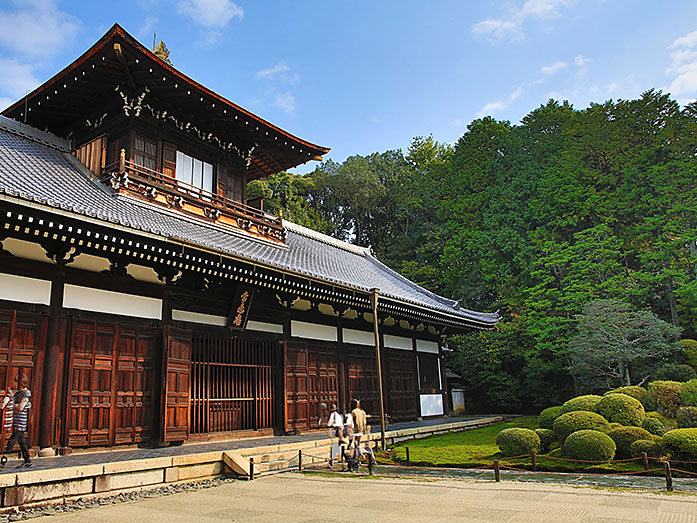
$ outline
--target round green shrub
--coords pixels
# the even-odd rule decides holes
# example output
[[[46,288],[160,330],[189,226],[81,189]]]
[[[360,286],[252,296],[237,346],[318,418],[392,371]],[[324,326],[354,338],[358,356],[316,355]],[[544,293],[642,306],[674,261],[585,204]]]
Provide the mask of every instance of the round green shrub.
[[[631,445],[634,441],[642,439],[651,440],[653,436],[646,430],[639,427],[630,426],[628,427],[622,427],[611,430],[608,434],[616,444],[617,457],[622,458],[627,458],[631,457]]]
[[[690,406],[679,408],[676,417],[677,424],[679,428],[697,428],[697,407]]]
[[[648,395],[648,391],[644,388],[640,386],[624,386],[613,390],[607,391],[604,395],[612,394],[617,393],[621,394],[625,394],[634,398],[641,401]]]
[[[604,417],[610,422],[620,423],[623,425],[641,426],[645,413],[644,407],[639,400],[625,394],[617,393],[613,393],[603,397],[596,407],[598,413]]]
[[[655,400],[651,395],[647,393],[647,394],[644,398],[640,400],[645,409],[646,412],[652,411],[656,411],[658,407]]]
[[[697,340],[691,339],[681,339],[680,342],[682,349],[680,353],[680,358],[681,362],[689,365],[694,368],[697,368]]]
[[[644,452],[650,457],[660,458],[663,454],[662,445],[660,441],[650,440],[635,440],[630,446],[630,452],[632,457],[641,457]]]
[[[614,422],[612,423],[610,423],[610,428],[613,429],[618,428],[624,426],[620,423]]]
[[[602,432],[594,430],[580,430],[573,433],[567,437],[564,443],[562,451],[565,456],[572,459],[592,461],[609,461],[613,459],[616,449],[616,444],[609,436]]]
[[[697,378],[697,372],[691,366],[683,364],[673,364],[662,368],[653,375],[653,380],[662,380],[682,382]]]
[[[649,392],[649,397],[653,399],[658,409],[665,416],[671,418],[675,417],[681,404],[680,391],[682,387],[681,383],[674,381],[654,381],[649,384],[648,390]]]
[[[515,456],[530,453],[532,449],[539,451],[541,446],[539,437],[534,430],[523,428],[508,428],[500,431],[497,436],[496,443],[504,456]]]
[[[697,379],[693,379],[681,384],[680,391],[679,392],[682,404],[686,406],[697,406]]]
[[[553,426],[554,421],[561,413],[561,406],[553,406],[545,409],[541,412],[538,418],[538,424],[540,428],[551,429]]]
[[[557,439],[562,445],[567,437],[574,432],[585,429],[596,430],[606,433],[610,432],[610,426],[606,419],[594,412],[582,411],[573,411],[562,415],[555,420],[554,425],[554,431]]]
[[[553,430],[546,428],[539,428],[534,431],[538,436],[540,440],[540,451],[544,453],[548,452],[551,446],[555,440],[555,435]]]
[[[654,435],[661,436],[665,433],[665,428],[663,424],[659,419],[651,417],[645,417],[642,423],[642,427],[650,433]]]
[[[680,459],[692,461],[697,459],[697,428],[681,428],[667,431],[662,438],[662,444],[664,452],[670,455],[674,459]]]
[[[596,412],[596,407],[598,403],[602,398],[601,396],[593,395],[585,395],[583,396],[578,396],[567,401],[561,406],[561,414],[565,414],[569,412],[578,411],[583,411]]]

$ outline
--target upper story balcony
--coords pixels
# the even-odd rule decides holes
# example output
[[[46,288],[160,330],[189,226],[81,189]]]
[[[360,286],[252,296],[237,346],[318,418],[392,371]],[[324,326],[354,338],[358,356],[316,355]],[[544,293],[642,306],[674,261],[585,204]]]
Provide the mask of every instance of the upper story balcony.
[[[154,170],[139,165],[126,159],[125,151],[121,150],[119,161],[106,165],[101,171],[100,179],[116,192],[129,194],[179,210],[191,215],[230,226],[279,243],[285,241],[285,232],[281,217],[272,215],[263,211],[263,203],[260,209],[186,183]]]

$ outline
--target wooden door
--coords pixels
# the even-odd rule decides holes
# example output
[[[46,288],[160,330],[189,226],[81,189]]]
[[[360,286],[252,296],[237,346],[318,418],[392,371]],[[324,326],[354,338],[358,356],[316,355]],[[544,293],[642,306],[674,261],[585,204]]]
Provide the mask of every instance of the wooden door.
[[[308,354],[307,345],[302,343],[285,342],[285,377],[286,423],[285,427],[286,431],[306,430],[309,426],[308,363]]]
[[[38,430],[31,430],[38,425],[31,420],[38,420],[37,414],[40,400],[40,378],[35,371],[38,353],[46,344],[47,318],[38,314],[13,310],[0,310],[0,386],[2,390],[0,396],[4,396],[4,390],[17,387],[16,379],[25,376],[29,379],[31,392],[34,396],[30,422],[30,436],[33,444],[38,436]],[[0,443],[3,449],[11,431],[11,427],[6,431],[4,427],[4,419],[0,415]]]
[[[192,338],[191,331],[168,327],[165,334],[165,346],[163,352],[163,369],[164,383],[163,408],[164,416],[162,442],[181,441],[188,439],[189,431],[190,371]]]
[[[83,320],[77,320],[73,323],[70,341],[69,389],[67,412],[66,434],[67,444],[72,447],[106,446],[114,444],[130,444],[150,440],[152,436],[152,358],[157,346],[156,331],[152,328],[118,324],[114,322]]]
[[[308,424],[310,428],[319,428],[318,421],[322,414],[321,403],[329,407],[333,404],[339,405],[339,410],[348,409],[348,405],[344,406],[339,404],[338,367],[337,350],[335,346],[315,345],[309,345],[308,350],[308,409],[309,415]]]
[[[352,346],[347,349],[347,366],[348,400],[355,398],[360,400],[362,409],[369,414],[376,415],[380,414],[379,392],[376,352],[374,348],[356,347]]]
[[[416,402],[416,392],[418,385],[415,373],[414,360],[415,356],[413,352],[390,349],[386,349],[388,385],[386,395],[387,409],[393,420],[407,420],[414,419],[418,416]]]

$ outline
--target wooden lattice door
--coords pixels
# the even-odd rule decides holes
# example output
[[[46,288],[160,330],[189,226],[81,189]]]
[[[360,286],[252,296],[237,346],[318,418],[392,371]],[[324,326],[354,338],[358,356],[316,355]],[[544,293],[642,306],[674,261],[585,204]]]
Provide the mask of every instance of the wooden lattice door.
[[[374,348],[368,348],[350,347],[347,353],[347,371],[349,400],[355,398],[360,400],[362,409],[369,414],[379,414],[379,391],[377,367],[376,352]]]
[[[386,349],[387,364],[388,386],[386,397],[388,411],[393,420],[404,420],[415,419],[418,415],[416,408],[416,398],[418,383],[415,372],[415,354],[411,351],[406,351]]]
[[[308,383],[308,350],[305,344],[285,342],[285,375],[286,431],[306,430],[309,426]]]
[[[17,379],[25,376],[29,379],[30,385],[34,397],[33,404],[38,407],[40,392],[38,383],[40,378],[35,371],[38,354],[46,344],[47,318],[38,314],[13,310],[0,310],[0,387],[3,388],[0,395],[4,397],[4,390],[17,387]],[[0,426],[0,443],[4,449],[5,441],[9,438],[11,430],[5,431],[4,424]],[[38,430],[32,430],[35,426],[30,419],[30,436],[34,443],[38,434]],[[38,410],[35,406],[32,410],[32,419],[38,419],[36,415]]]
[[[165,346],[163,352],[164,384],[163,405],[164,417],[162,442],[181,441],[188,439],[189,431],[190,376],[192,338],[191,331],[168,327],[165,334]]]

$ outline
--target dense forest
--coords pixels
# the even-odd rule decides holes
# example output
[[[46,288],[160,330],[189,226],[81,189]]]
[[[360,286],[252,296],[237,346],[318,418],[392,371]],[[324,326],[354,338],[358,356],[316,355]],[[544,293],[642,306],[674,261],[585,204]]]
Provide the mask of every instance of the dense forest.
[[[592,391],[594,385],[574,375],[570,343],[577,334],[579,316],[593,300],[616,300],[631,310],[648,311],[672,326],[673,337],[693,338],[697,325],[697,103],[682,107],[667,95],[651,89],[636,100],[610,101],[581,110],[552,100],[531,112],[517,125],[487,117],[473,121],[455,145],[439,144],[431,137],[415,137],[407,149],[351,157],[341,164],[327,160],[306,176],[284,173],[249,184],[248,197],[263,196],[267,210],[283,213],[283,217],[344,240],[371,247],[379,259],[430,290],[459,300],[467,308],[489,311],[499,310],[504,318],[498,330],[451,338],[449,366],[465,378],[474,408],[530,410],[562,402],[576,392]],[[634,373],[636,380],[643,378],[641,368]],[[670,354],[675,363],[683,356]]]

